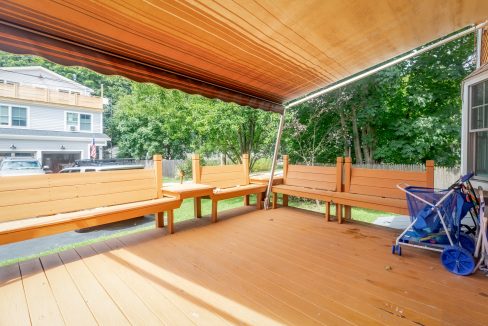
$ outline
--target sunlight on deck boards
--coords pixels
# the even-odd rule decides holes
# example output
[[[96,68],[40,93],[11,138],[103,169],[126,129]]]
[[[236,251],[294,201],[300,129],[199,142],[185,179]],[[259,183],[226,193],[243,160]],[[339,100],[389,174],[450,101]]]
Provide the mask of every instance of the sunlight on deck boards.
[[[388,229],[356,223],[342,224],[326,222],[321,214],[290,208],[262,211],[240,208],[222,213],[219,223],[209,225],[207,217],[178,224],[174,235],[167,235],[160,229],[111,240],[0,268],[0,325],[59,325],[125,325],[225,325],[234,324],[267,325],[285,324],[302,325],[344,324],[429,325],[453,324],[460,325],[486,325],[488,318],[488,278],[480,274],[469,277],[458,277],[443,270],[437,254],[406,248],[403,257],[393,256],[389,250],[396,233]]]

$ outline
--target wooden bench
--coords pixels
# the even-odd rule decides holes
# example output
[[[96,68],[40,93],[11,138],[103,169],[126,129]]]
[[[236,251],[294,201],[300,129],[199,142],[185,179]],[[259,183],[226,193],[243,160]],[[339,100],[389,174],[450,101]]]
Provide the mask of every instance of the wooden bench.
[[[218,201],[243,196],[245,197],[255,193],[257,197],[256,208],[261,210],[262,194],[266,190],[266,185],[260,184],[251,184],[249,181],[249,157],[245,153],[242,158],[242,164],[236,165],[208,166],[201,166],[199,154],[194,154],[192,160],[193,182],[199,184],[203,184],[215,187],[214,193],[210,197],[212,204],[211,218],[212,222],[217,222],[217,217]],[[199,197],[195,202],[197,217],[201,217],[201,206]]]
[[[426,187],[434,187],[434,161],[426,161],[426,171],[405,171],[378,169],[356,168],[352,166],[352,161],[350,157],[346,157],[344,165],[344,192],[338,191],[332,195],[332,201],[341,207],[338,211],[338,220],[342,222],[342,206],[344,206],[344,214],[346,218],[351,218],[351,207],[357,207],[407,215],[408,211],[405,193],[398,189],[396,185],[400,183],[405,183],[412,185]]]
[[[150,214],[156,213],[156,226],[163,227],[163,212],[168,212],[168,232],[173,233],[173,210],[180,206],[181,200],[170,198],[162,198],[162,157],[157,154],[154,158],[154,169],[145,169],[110,171],[70,174],[54,174],[6,177],[0,178],[0,244],[4,244],[114,222]]]
[[[309,166],[301,165],[289,165],[288,160],[288,155],[283,155],[283,184],[272,186],[273,200],[273,208],[277,208],[277,201],[279,193],[283,195],[282,202],[284,206],[288,206],[288,196],[293,196],[324,201],[326,206],[325,211],[325,216],[328,222],[330,219],[330,204],[333,193],[339,188],[341,188],[342,168],[342,157],[337,158],[337,163],[336,167]]]

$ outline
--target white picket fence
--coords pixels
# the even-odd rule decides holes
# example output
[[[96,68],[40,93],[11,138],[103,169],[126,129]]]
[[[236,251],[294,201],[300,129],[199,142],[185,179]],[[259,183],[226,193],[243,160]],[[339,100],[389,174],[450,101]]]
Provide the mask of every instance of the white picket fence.
[[[434,186],[441,189],[449,187],[453,183],[460,177],[460,167],[442,167],[434,166]],[[425,165],[417,164],[353,164],[354,167],[362,168],[377,169],[382,169],[404,171],[425,171]]]

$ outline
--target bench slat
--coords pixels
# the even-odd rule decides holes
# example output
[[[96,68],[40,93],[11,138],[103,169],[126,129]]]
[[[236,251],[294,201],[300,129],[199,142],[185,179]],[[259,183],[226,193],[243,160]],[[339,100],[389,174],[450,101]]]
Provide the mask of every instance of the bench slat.
[[[287,179],[297,179],[306,180],[317,181],[335,183],[336,181],[336,174],[323,174],[315,173],[297,172],[291,171],[293,172],[288,172],[287,177]]]
[[[426,182],[425,177],[423,181],[415,180],[411,180],[398,178],[386,179],[377,179],[366,177],[354,177],[351,181],[351,185],[370,186],[374,186],[384,188],[396,188],[396,185],[400,183],[406,183],[412,185],[424,187],[426,186]]]
[[[426,172],[403,171],[391,170],[377,169],[355,168],[351,168],[351,178],[360,177],[364,177],[369,178],[373,180],[378,179],[385,179],[406,180],[410,180],[414,181],[425,182],[426,178]]]
[[[232,173],[244,173],[244,168],[242,164],[238,164],[240,165],[231,165],[211,166],[202,166],[201,168],[201,172],[202,176],[205,175],[213,174]]]
[[[369,195],[370,196],[389,198],[405,199],[406,197],[405,193],[397,188],[391,187],[386,188],[382,187],[369,186],[357,185],[352,185],[349,192],[353,194]]]
[[[71,212],[79,210],[116,205],[123,203],[128,203],[147,200],[154,198],[154,189],[147,189],[120,193],[108,194],[102,196],[96,195],[77,198],[70,198],[31,203],[20,205],[6,206],[2,207],[2,213],[0,217],[0,222],[9,221],[26,218],[51,215],[61,213]]]
[[[108,183],[116,181],[141,180],[148,179],[154,179],[154,170],[150,169],[139,169],[135,170],[108,171],[98,172],[93,172],[70,174],[72,173],[60,174],[52,174],[46,175],[49,180],[50,186],[64,186],[95,183]]]
[[[242,178],[239,178],[235,179],[222,179],[221,181],[217,181],[211,182],[202,181],[202,183],[219,188],[229,188],[238,186],[244,186],[245,184],[245,180]]]
[[[48,175],[35,175],[31,176],[22,176],[4,177],[0,177],[0,194],[4,191],[11,191],[25,189],[32,189],[45,188],[49,187]]]
[[[316,189],[329,190],[334,191],[336,188],[335,182],[329,182],[317,181],[298,179],[287,178],[285,184],[287,185],[294,186],[298,186],[306,188]]]
[[[142,191],[152,189],[153,193],[149,199],[155,198],[156,193],[154,181],[145,181],[135,180],[137,181],[123,181],[110,183],[92,184],[57,187],[52,187],[50,190],[50,200],[77,198],[81,198],[89,196],[102,196],[127,192]]]
[[[315,173],[318,174],[335,175],[336,173],[336,167],[313,166],[301,165],[288,165],[288,173],[293,172]]]

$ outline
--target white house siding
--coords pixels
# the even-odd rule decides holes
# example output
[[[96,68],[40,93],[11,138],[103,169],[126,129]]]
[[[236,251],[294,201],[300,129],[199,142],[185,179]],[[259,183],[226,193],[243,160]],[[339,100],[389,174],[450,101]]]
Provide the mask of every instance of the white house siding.
[[[16,139],[14,140],[0,139],[0,153],[9,153],[13,152],[20,153],[32,153],[37,159],[41,160],[42,152],[81,152],[81,159],[89,159],[89,152],[90,142],[86,140],[84,141],[56,140],[30,140]],[[96,142],[96,146],[102,146],[105,144],[101,142]],[[15,150],[10,149],[13,144],[15,146]],[[60,146],[65,146],[63,151]]]
[[[9,105],[16,105],[30,108],[29,109],[28,124],[28,129],[40,130],[61,131],[65,131],[65,112],[75,112],[85,114],[83,113],[92,114],[92,133],[103,133],[102,118],[102,112],[81,109],[78,107],[65,107],[61,108],[38,105],[31,105],[27,103],[18,101],[14,102],[4,101],[0,103],[0,104]]]

